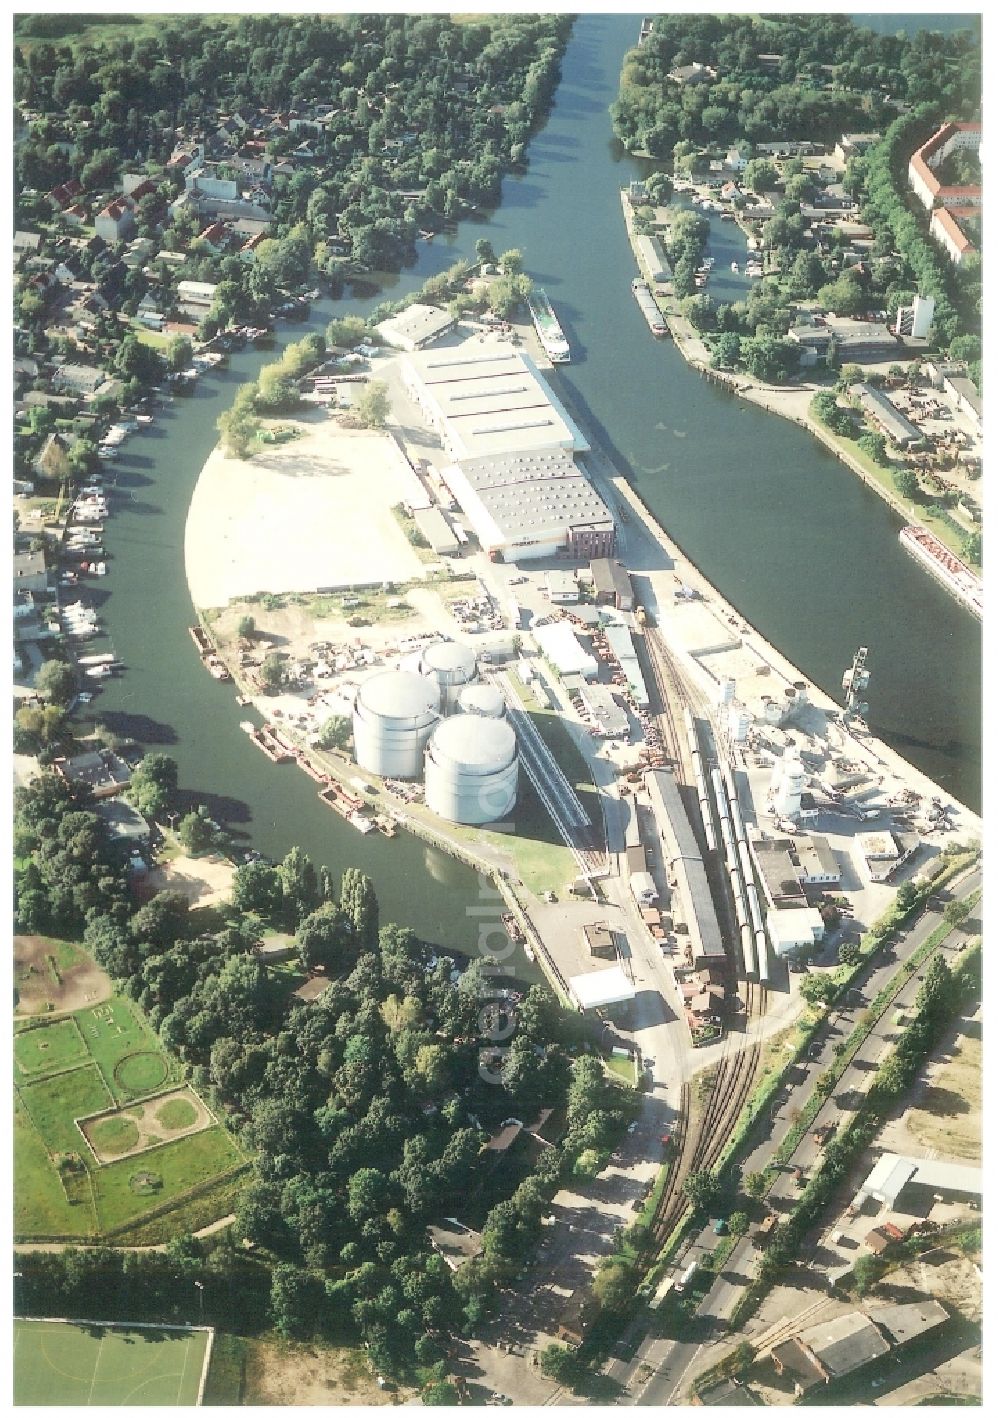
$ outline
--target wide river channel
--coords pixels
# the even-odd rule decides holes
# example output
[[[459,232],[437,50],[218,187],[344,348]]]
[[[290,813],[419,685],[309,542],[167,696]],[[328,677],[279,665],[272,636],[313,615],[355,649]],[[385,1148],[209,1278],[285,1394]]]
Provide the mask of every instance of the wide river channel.
[[[391,284],[390,295],[403,295],[488,236],[497,250],[522,247],[529,272],[550,294],[573,348],[573,363],[558,374],[652,510],[697,564],[746,617],[817,685],[838,698],[841,675],[859,644],[869,646],[871,728],[940,784],[976,808],[980,793],[979,626],[903,553],[897,516],[803,429],[721,392],[687,367],[670,342],[654,343],[628,290],[635,266],[623,227],[618,189],[645,167],[624,155],[611,135],[608,107],[615,97],[622,56],[638,36],[636,16],[586,15],[575,26],[550,121],[531,144],[529,171],[504,181],[502,205],[487,223],[464,223],[455,237],[421,245],[418,263]],[[181,785],[263,853],[279,859],[294,843],[336,872],[354,864],[372,875],[385,921],[403,921],[431,940],[466,950],[475,947],[480,886],[475,872],[412,837],[361,836],[317,800],[314,783],[291,766],[273,766],[241,733],[235,696],[202,669],[187,630],[194,616],[184,571],[184,525],[195,481],[217,438],[214,424],[236,390],[276,353],[249,351],[233,355],[230,370],[201,380],[196,395],[171,403],[150,432],[132,440],[117,466],[119,494],[108,530],[112,572],[95,598],[126,673],[106,688],[95,706],[118,729],[178,760]],[[371,301],[316,302],[308,325],[281,326],[276,348],[341,313],[366,311]]]

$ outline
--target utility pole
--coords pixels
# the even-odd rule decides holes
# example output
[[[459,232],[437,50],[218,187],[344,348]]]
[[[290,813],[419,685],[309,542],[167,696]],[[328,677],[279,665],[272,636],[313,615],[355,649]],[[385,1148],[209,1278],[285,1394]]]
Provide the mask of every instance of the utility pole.
[[[199,1323],[203,1322],[204,1302],[204,1283],[196,1280],[194,1284],[199,1294]]]

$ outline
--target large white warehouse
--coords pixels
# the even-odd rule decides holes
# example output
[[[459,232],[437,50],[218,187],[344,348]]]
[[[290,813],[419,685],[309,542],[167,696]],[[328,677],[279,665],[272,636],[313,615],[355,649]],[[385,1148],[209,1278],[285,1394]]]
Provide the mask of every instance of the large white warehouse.
[[[508,720],[460,713],[441,723],[431,736],[426,752],[425,775],[425,801],[432,810],[446,820],[473,825],[485,824],[508,816],[514,808],[517,794],[518,766],[515,733]]]
[[[460,690],[476,678],[477,658],[475,650],[469,645],[454,641],[440,641],[430,644],[423,652],[420,664],[421,673],[437,686],[440,698],[439,707],[442,714],[451,713],[456,706]]]
[[[383,777],[419,778],[423,766],[423,751],[439,717],[440,692],[438,685],[419,674],[406,671],[389,670],[373,674],[359,686],[354,702],[353,729],[356,762],[362,767]]]

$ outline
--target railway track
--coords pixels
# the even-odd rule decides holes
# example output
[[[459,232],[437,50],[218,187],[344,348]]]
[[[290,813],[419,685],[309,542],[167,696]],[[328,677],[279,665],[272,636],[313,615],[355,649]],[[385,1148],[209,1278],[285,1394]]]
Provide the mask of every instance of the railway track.
[[[686,1212],[689,1204],[683,1184],[691,1173],[712,1168],[721,1155],[753,1088],[761,1050],[758,1039],[742,1047],[741,1036],[729,1031],[705,1110],[696,1127],[691,1127],[689,1115],[684,1119],[683,1142],[678,1142],[677,1158],[670,1181],[664,1191],[651,1224],[648,1257],[650,1263],[656,1257]],[[742,988],[747,1026],[751,1026],[763,1015],[766,992],[758,983],[745,981]]]

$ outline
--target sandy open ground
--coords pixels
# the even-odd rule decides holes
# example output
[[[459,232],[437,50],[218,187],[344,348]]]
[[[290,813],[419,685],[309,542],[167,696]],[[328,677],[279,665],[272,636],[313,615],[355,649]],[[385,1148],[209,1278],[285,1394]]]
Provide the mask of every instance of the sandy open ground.
[[[185,530],[185,563],[192,598],[198,607],[221,607],[234,598],[259,592],[300,592],[385,581],[407,581],[424,575],[425,567],[405,537],[390,509],[406,496],[405,463],[393,439],[385,433],[343,430],[321,412],[283,421],[300,429],[302,436],[241,461],[216,448],[204,466],[194,493]]]
[[[235,869],[232,864],[221,858],[192,858],[184,856],[170,861],[150,872],[148,880],[151,891],[171,890],[184,895],[192,906],[205,907],[229,901]]]

